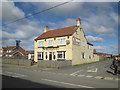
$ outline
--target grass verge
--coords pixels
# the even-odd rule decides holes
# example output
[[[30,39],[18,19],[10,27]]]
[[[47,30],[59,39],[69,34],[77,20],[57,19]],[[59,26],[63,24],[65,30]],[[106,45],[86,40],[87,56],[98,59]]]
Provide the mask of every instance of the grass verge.
[[[82,66],[90,64],[102,62],[107,60],[111,60],[110,59],[102,58],[104,59],[100,59],[99,61],[87,63],[80,64],[72,65],[75,66]]]

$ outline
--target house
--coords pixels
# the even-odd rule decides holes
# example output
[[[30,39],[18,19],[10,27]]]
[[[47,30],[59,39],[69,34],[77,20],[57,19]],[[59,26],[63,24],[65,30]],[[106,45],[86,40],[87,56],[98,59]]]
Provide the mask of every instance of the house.
[[[34,61],[37,62],[40,60],[50,60],[57,61],[72,60],[72,65],[78,64],[91,62],[98,61],[99,59],[99,57],[97,55],[93,54],[93,44],[92,44],[89,42],[87,40],[82,27],[80,18],[78,18],[77,23],[77,25],[69,26],[70,27],[61,28],[53,30],[50,30],[48,26],[47,25],[44,29],[44,33],[36,38],[35,40],[34,38]]]
[[[2,47],[0,50],[0,56],[3,57],[13,57],[18,56],[18,48],[17,50],[16,46],[9,46],[5,47]],[[20,56],[25,56],[26,53],[25,48],[24,50],[21,46],[20,49]]]
[[[98,55],[101,59],[104,58],[111,58],[112,56],[112,54],[102,53],[103,52],[98,52],[94,49],[93,53]]]
[[[34,50],[29,50],[31,51],[26,51],[26,56],[28,59],[29,60],[34,60]]]

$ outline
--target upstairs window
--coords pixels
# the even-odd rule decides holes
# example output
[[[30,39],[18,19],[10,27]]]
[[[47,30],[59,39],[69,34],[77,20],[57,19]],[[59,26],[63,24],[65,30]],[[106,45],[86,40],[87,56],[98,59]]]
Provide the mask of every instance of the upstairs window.
[[[40,47],[44,46],[44,41],[40,41],[39,44]]]
[[[11,53],[11,50],[9,50],[9,53]]]
[[[53,40],[49,40],[48,42],[48,46],[53,46]]]
[[[66,45],[66,40],[64,39],[58,39],[58,45]]]
[[[94,47],[89,45],[89,49],[92,50],[93,48]]]

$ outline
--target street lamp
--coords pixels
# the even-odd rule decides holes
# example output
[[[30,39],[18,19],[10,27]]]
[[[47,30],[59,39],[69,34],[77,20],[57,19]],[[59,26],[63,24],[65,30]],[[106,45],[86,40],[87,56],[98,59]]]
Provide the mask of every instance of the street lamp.
[[[20,43],[21,41],[20,40],[16,40],[16,47],[18,50],[18,57],[20,60]]]

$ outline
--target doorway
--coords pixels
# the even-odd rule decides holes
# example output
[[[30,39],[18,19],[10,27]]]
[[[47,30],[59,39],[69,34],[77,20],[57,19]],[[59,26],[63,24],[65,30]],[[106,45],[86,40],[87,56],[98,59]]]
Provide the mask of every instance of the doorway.
[[[52,60],[52,52],[50,52],[49,55],[49,60]]]

